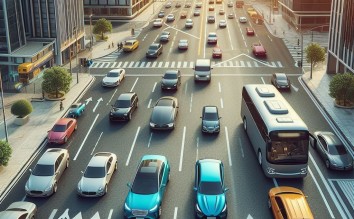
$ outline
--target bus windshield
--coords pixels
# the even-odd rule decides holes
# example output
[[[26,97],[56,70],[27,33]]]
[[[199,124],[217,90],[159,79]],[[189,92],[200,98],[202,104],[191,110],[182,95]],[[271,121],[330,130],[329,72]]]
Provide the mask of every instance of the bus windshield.
[[[267,146],[267,159],[270,163],[277,164],[290,164],[288,165],[295,164],[304,164],[308,162],[308,155],[309,135],[307,131],[272,131],[269,136],[271,141]]]

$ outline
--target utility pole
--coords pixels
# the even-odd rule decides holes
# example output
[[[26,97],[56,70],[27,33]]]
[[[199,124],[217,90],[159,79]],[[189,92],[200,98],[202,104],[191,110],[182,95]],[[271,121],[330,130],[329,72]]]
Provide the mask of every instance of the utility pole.
[[[92,24],[92,18],[93,14],[91,14],[90,17],[90,37],[91,35],[90,40],[90,51],[92,49],[93,43],[93,39]]]
[[[78,47],[77,32],[77,28],[76,26],[74,27],[76,42],[76,65],[80,64],[78,62]],[[77,73],[77,83],[79,83],[79,69],[81,68],[78,68]],[[80,65],[81,67],[81,64]]]
[[[2,79],[1,70],[0,73],[0,86],[1,92],[2,106],[3,118],[4,126],[5,134],[6,142],[8,142],[8,135],[7,128],[6,119],[5,112],[4,99],[3,92]]]

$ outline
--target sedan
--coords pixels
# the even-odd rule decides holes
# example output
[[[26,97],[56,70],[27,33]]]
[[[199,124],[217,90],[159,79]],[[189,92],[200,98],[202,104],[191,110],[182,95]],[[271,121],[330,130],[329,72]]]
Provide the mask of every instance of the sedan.
[[[166,31],[163,31],[160,36],[160,42],[168,42],[170,38],[170,32]]]
[[[156,103],[153,109],[153,111],[150,120],[150,128],[153,129],[174,129],[175,125],[175,121],[178,113],[178,102],[177,98],[170,96],[164,96],[166,97],[161,97]]]
[[[225,10],[224,9],[220,9],[219,11],[219,15],[224,15],[225,14]]]
[[[196,197],[195,209],[195,213],[196,217],[201,219],[206,218],[218,218],[223,219],[227,218],[227,208],[226,193],[229,189],[225,187],[224,180],[224,168],[223,164],[220,160],[210,159],[201,159],[196,162],[195,169],[195,180],[194,189]]]
[[[240,17],[239,20],[240,23],[247,23],[247,18],[245,17]]]
[[[353,159],[339,138],[332,132],[316,131],[312,136],[311,134],[311,139],[310,143],[317,151],[321,157],[324,161],[327,168],[335,170],[353,170]]]
[[[207,22],[210,23],[215,23],[215,17],[211,15],[212,16],[208,16],[207,18]]]
[[[135,39],[131,40],[129,40],[125,41],[124,45],[123,46],[123,51],[125,52],[129,52],[133,51],[139,47],[139,41]]]
[[[102,86],[107,87],[115,87],[119,85],[120,85],[121,81],[125,78],[125,70],[123,69],[112,69],[114,70],[110,70],[107,74],[102,80]]]
[[[214,11],[215,7],[214,9],[214,6],[209,6],[209,11]]]
[[[165,16],[165,12],[164,11],[160,11],[158,14],[158,18],[163,18]]]
[[[229,7],[233,7],[233,3],[232,2],[228,2],[227,6]]]
[[[48,131],[48,143],[50,144],[54,143],[58,144],[62,144],[66,143],[71,136],[73,132],[77,129],[77,120],[72,118],[62,118],[58,120],[51,130]]]
[[[188,40],[186,39],[181,39],[180,41],[179,39],[178,48],[180,50],[187,50],[188,48]]]
[[[29,170],[31,173],[29,178],[25,186],[26,195],[34,197],[47,197],[57,192],[57,183],[62,175],[65,169],[69,167],[69,153],[67,149],[55,148],[47,149],[38,161],[33,170],[31,169]]]
[[[220,47],[216,46],[213,48],[212,55],[212,57],[215,58],[222,58],[222,49],[221,51]]]
[[[180,14],[180,18],[183,19],[187,17],[187,12],[186,11],[182,11]]]
[[[84,172],[79,182],[77,187],[77,191],[78,195],[86,197],[95,197],[102,196],[106,194],[108,190],[108,185],[111,179],[113,174],[118,168],[117,158],[116,154],[109,152],[99,152],[94,154]]]
[[[227,23],[226,20],[220,20],[219,23],[219,27],[222,28],[226,28],[227,27]]]
[[[217,36],[215,32],[212,32],[208,34],[207,41],[208,44],[216,44],[217,42]]]
[[[202,119],[202,123],[201,125],[203,134],[204,133],[219,133],[220,131],[220,118],[218,112],[218,108],[215,106],[204,106],[202,111],[202,115],[200,118]]]
[[[278,89],[283,89],[290,90],[290,81],[285,73],[274,73],[272,74],[271,83]]]
[[[255,56],[260,56],[265,57],[266,55],[266,51],[264,47],[261,43],[253,43],[252,47],[252,51]]]
[[[185,8],[190,8],[191,7],[191,3],[187,2],[185,5]]]
[[[192,28],[193,26],[193,20],[191,19],[187,19],[185,23],[185,27],[188,28]]]
[[[169,14],[168,16],[167,14],[166,21],[169,22],[173,22],[175,20],[175,16],[173,14]]]
[[[254,36],[255,34],[254,29],[250,27],[246,27],[246,32],[248,36]]]
[[[146,53],[146,57],[148,58],[152,57],[156,58],[160,55],[162,54],[163,47],[161,43],[152,43],[149,47],[147,52]]]
[[[153,23],[153,26],[156,27],[162,27],[163,21],[161,18],[157,18],[159,19],[155,19]]]
[[[165,5],[165,8],[171,8],[172,4],[171,2],[167,2]]]
[[[3,219],[34,219],[36,215],[37,209],[36,205],[33,203],[25,201],[17,201],[19,202],[15,202],[9,205],[7,209],[1,212],[0,213],[0,218]]]
[[[124,209],[124,217],[137,219],[138,218],[160,218],[162,210],[161,207],[164,196],[166,189],[167,184],[170,178],[170,165],[166,157],[161,155],[144,155],[141,160],[136,172],[135,177],[132,184],[128,182],[129,191],[125,200]]]
[[[112,108],[110,112],[109,117],[110,121],[129,121],[132,119],[132,115],[134,111],[138,108],[138,97],[136,93],[132,92],[126,92],[128,93],[123,93],[119,96],[114,105],[112,105]]]
[[[70,107],[69,112],[67,116],[67,117],[74,118],[79,118],[77,117],[81,116],[85,109],[86,105],[85,103],[81,103],[77,102],[78,103],[73,103]]]
[[[177,2],[175,6],[176,8],[180,8],[181,7],[181,3],[179,2]]]
[[[195,6],[197,8],[202,8],[202,2],[197,2]]]
[[[236,16],[232,13],[228,14],[228,19],[232,19]]]
[[[193,14],[195,15],[193,16],[200,16],[200,10],[195,10]]]
[[[180,70],[167,70],[162,78],[161,83],[161,89],[164,90],[168,90],[173,89],[177,90],[181,83],[181,74]]]

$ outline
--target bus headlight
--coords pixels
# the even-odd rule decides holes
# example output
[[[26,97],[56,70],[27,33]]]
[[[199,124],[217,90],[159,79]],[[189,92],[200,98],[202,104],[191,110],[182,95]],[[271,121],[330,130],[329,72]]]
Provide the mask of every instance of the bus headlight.
[[[307,174],[307,167],[303,168],[301,170],[301,174]]]

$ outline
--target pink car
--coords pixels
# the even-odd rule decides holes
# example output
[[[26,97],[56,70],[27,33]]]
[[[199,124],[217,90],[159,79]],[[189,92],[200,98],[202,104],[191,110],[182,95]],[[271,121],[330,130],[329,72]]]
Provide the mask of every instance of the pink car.
[[[61,118],[56,123],[51,130],[48,131],[48,143],[65,144],[67,141],[75,130],[77,129],[77,120],[72,118]]]

